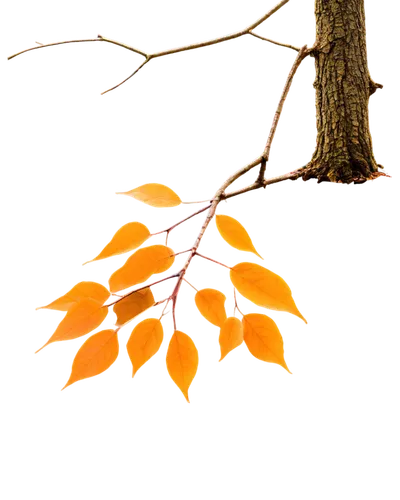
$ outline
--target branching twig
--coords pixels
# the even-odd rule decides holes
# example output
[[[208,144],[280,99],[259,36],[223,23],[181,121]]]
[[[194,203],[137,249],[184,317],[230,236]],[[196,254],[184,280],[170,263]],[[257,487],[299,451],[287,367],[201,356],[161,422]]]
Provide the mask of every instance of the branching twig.
[[[10,60],[17,56],[30,51],[53,46],[72,43],[91,42],[104,42],[111,43],[143,56],[145,60],[131,75],[117,85],[103,92],[102,95],[119,87],[131,78],[144,66],[151,60],[157,58],[186,51],[213,45],[241,37],[245,35],[250,35],[270,42],[275,44],[297,50],[295,47],[270,40],[259,36],[251,31],[256,28],[270,17],[282,7],[290,1],[288,0],[281,0],[276,6],[271,9],[263,16],[245,29],[226,36],[203,42],[188,45],[151,54],[122,43],[109,39],[100,35],[94,39],[85,39],[65,41],[41,45],[24,50],[13,55],[8,58]]]
[[[274,40],[263,37],[257,34],[252,31],[249,31],[249,34],[264,41],[266,41],[273,44],[284,47],[289,48],[298,52],[300,51],[300,48],[295,46],[289,45],[291,44],[286,44],[275,41]]]

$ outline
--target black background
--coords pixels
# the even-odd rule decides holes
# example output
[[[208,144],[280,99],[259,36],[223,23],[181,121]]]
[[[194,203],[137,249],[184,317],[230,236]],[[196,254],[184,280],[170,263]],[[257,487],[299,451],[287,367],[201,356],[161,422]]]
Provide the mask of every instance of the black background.
[[[288,62],[286,51],[265,49],[251,39],[193,55],[178,56],[167,64],[153,63],[137,81],[136,88],[126,88],[103,100],[96,98],[96,88],[103,88],[105,79],[116,81],[135,57],[121,57],[118,48],[90,48],[52,49],[0,67],[2,91],[3,159],[6,164],[6,210],[2,213],[18,255],[10,271],[18,277],[18,296],[24,298],[24,332],[14,328],[22,356],[13,356],[16,372],[29,372],[29,392],[34,401],[47,404],[55,400],[55,384],[63,382],[64,355],[71,347],[59,345],[46,362],[31,361],[32,344],[47,332],[47,320],[30,321],[31,305],[40,303],[40,296],[53,296],[66,279],[79,279],[79,258],[119,221],[121,205],[110,198],[113,183],[135,183],[135,175],[167,175],[171,184],[184,184],[187,191],[203,191],[237,159],[244,159],[264,141],[264,111],[272,111],[272,89],[281,86],[280,65]],[[224,369],[215,370],[215,330],[194,328],[193,333],[201,336],[201,350],[209,352],[209,368],[201,371],[201,392],[193,395],[194,408],[265,408],[278,399],[295,404],[308,394],[322,395],[330,391],[332,380],[346,376],[352,385],[366,362],[349,345],[373,338],[377,308],[389,302],[387,283],[393,271],[392,257],[395,198],[399,188],[394,184],[329,192],[326,185],[283,185],[233,202],[257,227],[257,239],[265,239],[264,252],[296,281],[296,293],[305,297],[305,310],[313,313],[312,329],[296,329],[293,321],[283,321],[281,326],[289,328],[289,359],[297,359],[297,384],[289,387],[277,370],[256,370],[255,361],[226,362]],[[205,2],[195,15],[175,4],[150,13],[144,8],[128,17],[125,11],[104,16],[106,32],[119,31],[122,39],[144,39],[146,49],[159,47],[160,39],[197,40],[200,31],[221,32],[225,22],[245,23],[259,5],[255,2],[216,10],[213,2]],[[158,409],[184,408],[167,389],[167,377],[159,377],[159,365],[145,371],[145,385],[127,385],[128,364],[124,360],[103,385],[82,386],[80,393],[66,393],[63,405],[86,400]],[[301,159],[312,147],[312,114],[311,91],[299,80],[296,86],[296,104],[286,108],[289,127],[280,131],[280,151],[273,155],[273,166],[286,169],[288,159]],[[73,31],[96,29],[76,15],[66,16],[54,23],[33,14],[32,25],[11,21],[0,49],[4,55],[9,47],[22,47],[24,39],[32,39],[32,30],[40,31],[41,39],[54,39],[56,30]],[[279,32],[282,40],[312,39],[311,1],[290,8],[288,17],[281,15],[281,23],[266,26],[264,31]],[[377,78],[384,81],[393,79],[393,60],[388,52],[389,40],[383,24],[384,16],[374,1],[369,8],[369,30],[377,34]],[[393,160],[393,128],[390,118],[393,97],[380,93],[377,97],[377,150],[385,153],[385,159]],[[125,207],[123,213],[139,217],[143,212]],[[311,60],[304,67],[305,79],[311,79]]]

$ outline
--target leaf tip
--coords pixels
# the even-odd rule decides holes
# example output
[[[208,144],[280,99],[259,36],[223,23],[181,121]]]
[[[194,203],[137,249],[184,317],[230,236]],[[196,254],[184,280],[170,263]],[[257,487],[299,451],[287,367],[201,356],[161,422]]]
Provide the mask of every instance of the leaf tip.
[[[48,343],[45,344],[34,353],[36,354],[42,350],[42,349],[48,345]]]

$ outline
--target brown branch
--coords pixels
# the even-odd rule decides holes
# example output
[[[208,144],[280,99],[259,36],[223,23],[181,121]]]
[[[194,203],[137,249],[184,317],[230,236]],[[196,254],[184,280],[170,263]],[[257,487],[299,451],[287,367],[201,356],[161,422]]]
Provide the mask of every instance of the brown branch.
[[[258,182],[262,182],[264,179],[266,167],[266,163],[268,162],[273,139],[277,128],[284,104],[291,86],[294,77],[298,68],[303,60],[312,52],[313,48],[308,49],[306,45],[300,49],[287,78],[279,103],[274,116],[273,121],[268,138],[262,157],[263,159],[260,170],[258,178]]]
[[[182,224],[183,224],[190,219],[192,219],[203,213],[211,206],[211,202],[209,202],[186,215],[177,220],[168,226],[163,227],[163,228],[158,231],[154,231],[154,235],[157,236],[161,236],[170,231],[172,231]]]
[[[117,82],[112,84],[107,88],[102,90],[97,94],[101,97],[104,97],[105,95],[110,94],[116,90],[124,86],[130,80],[131,80],[142,71],[143,68],[149,63],[149,59],[147,57],[140,62],[140,63],[135,66],[133,70],[129,72],[126,76]]]
[[[297,45],[297,43],[291,42],[286,42],[283,40],[279,40],[276,38],[257,32],[259,31],[250,30],[249,35],[254,38],[260,42],[264,43],[268,43],[273,46],[276,47],[294,52],[299,52],[301,45]]]
[[[288,0],[281,0],[276,6],[271,9],[263,16],[245,29],[226,36],[203,42],[188,45],[168,50],[150,54],[122,43],[98,35],[98,38],[90,39],[72,40],[43,45],[26,49],[9,57],[9,60],[17,56],[29,51],[52,46],[71,43],[90,42],[96,42],[101,41],[111,43],[141,55],[145,57],[145,61],[127,78],[117,85],[103,92],[102,95],[103,95],[119,87],[131,78],[146,64],[151,60],[160,57],[186,51],[213,45],[234,39],[246,35],[259,36],[252,33],[252,30],[256,28],[270,17],[282,7],[290,1]],[[281,45],[283,45],[276,42],[272,42]]]
[[[143,286],[138,289],[132,291],[122,296],[117,300],[109,304],[106,304],[101,307],[109,307],[121,301],[131,295],[137,292],[155,285],[162,282],[179,276],[179,273],[172,275],[147,285]]]

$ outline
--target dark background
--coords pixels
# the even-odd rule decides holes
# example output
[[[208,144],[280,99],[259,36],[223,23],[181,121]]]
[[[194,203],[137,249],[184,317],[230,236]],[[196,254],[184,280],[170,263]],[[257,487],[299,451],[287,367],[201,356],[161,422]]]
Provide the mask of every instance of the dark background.
[[[59,345],[46,362],[31,361],[32,344],[48,331],[46,316],[39,321],[30,320],[31,304],[40,303],[40,296],[53,296],[66,279],[79,279],[78,259],[119,221],[121,205],[111,200],[112,184],[135,183],[135,175],[168,175],[168,182],[184,184],[187,191],[203,191],[237,159],[243,159],[264,141],[264,111],[272,111],[272,89],[281,86],[280,66],[289,62],[285,51],[261,48],[259,42],[247,40],[192,56],[171,57],[168,64],[152,63],[137,80],[136,88],[125,88],[103,101],[95,96],[96,88],[104,87],[104,79],[117,81],[134,57],[121,57],[118,48],[95,48],[52,49],[0,67],[3,152],[3,163],[7,164],[5,224],[10,230],[18,257],[11,270],[18,276],[18,295],[24,297],[25,332],[18,332],[24,353],[20,371],[29,372],[29,391],[34,402],[49,403],[55,400],[55,384],[63,381],[64,355],[71,347]],[[210,329],[192,331],[201,337],[201,350],[209,352],[209,368],[201,371],[201,392],[193,394],[194,408],[263,408],[278,400],[296,404],[307,396],[322,396],[332,389],[332,379],[347,378],[356,388],[361,366],[368,364],[351,345],[373,340],[376,326],[382,329],[382,319],[375,312],[390,301],[388,284],[394,267],[392,258],[395,198],[398,192],[397,184],[328,192],[328,187],[311,184],[305,185],[283,185],[262,193],[254,193],[232,203],[257,226],[257,239],[265,239],[264,252],[296,281],[296,293],[305,297],[305,310],[313,313],[312,329],[296,329],[293,321],[282,321],[282,326],[289,329],[289,359],[297,359],[297,384],[291,388],[277,370],[256,370],[255,361],[226,362],[224,369],[215,370],[215,331]],[[225,22],[245,23],[260,5],[252,0],[245,5],[216,10],[213,2],[204,2],[194,15],[176,4],[151,13],[144,8],[127,17],[125,10],[97,19],[106,21],[105,32],[120,31],[122,39],[144,39],[146,48],[159,47],[160,39],[196,40],[200,31],[221,32]],[[85,400],[160,409],[184,407],[167,388],[167,377],[159,377],[159,366],[145,371],[145,386],[127,385],[128,362],[123,361],[104,385],[81,386],[81,393],[66,393],[63,404]],[[289,127],[280,131],[280,151],[273,155],[273,166],[286,169],[288,159],[301,159],[312,147],[312,114],[311,91],[300,79],[296,86],[296,104],[286,108]],[[32,30],[40,31],[41,39],[54,39],[56,31],[87,31],[96,27],[67,14],[52,24],[33,13],[32,24],[10,22],[0,49],[4,55],[9,47],[22,47],[24,39],[32,39]],[[279,32],[282,40],[312,39],[311,1],[290,8],[288,16],[281,15],[281,24],[266,25],[265,31]],[[392,81],[394,68],[382,12],[374,1],[369,8],[369,30],[377,34],[377,79]],[[377,97],[377,150],[393,161],[394,130],[390,117],[393,97],[381,92]],[[311,80],[311,60],[304,66],[304,78]],[[123,212],[139,218],[144,211],[125,208]],[[367,378],[373,382],[374,377],[367,369]]]

